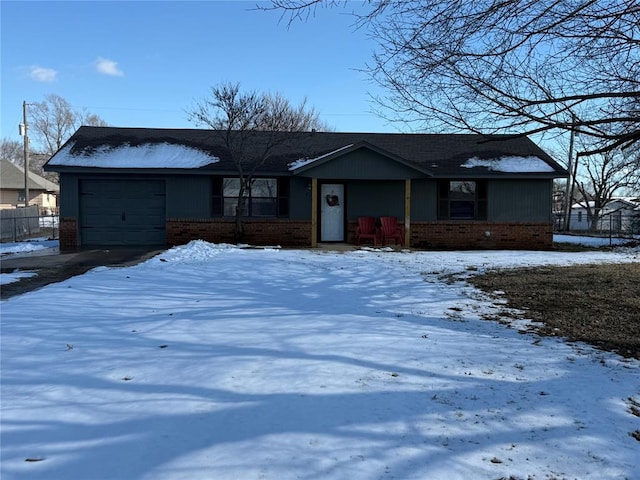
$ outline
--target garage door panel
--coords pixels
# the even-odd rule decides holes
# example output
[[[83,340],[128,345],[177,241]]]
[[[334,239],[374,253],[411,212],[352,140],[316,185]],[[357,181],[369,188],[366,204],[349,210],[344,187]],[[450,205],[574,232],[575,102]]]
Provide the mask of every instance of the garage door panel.
[[[124,237],[125,243],[130,244],[144,245],[151,244],[161,244],[165,242],[165,232],[161,230],[130,230],[124,233]]]
[[[83,208],[87,211],[88,214],[93,211],[97,212],[105,210],[106,205],[104,204],[108,202],[109,206],[111,207],[110,210],[117,211],[119,210],[120,199],[113,199],[105,197],[93,196],[87,196],[83,195],[81,198]]]
[[[162,204],[149,204],[143,205],[131,204],[127,206],[123,206],[122,212],[126,214],[127,219],[136,216],[159,215],[164,217],[165,213],[164,201]]]
[[[80,191],[81,195],[88,195],[103,198],[117,198],[121,197],[123,187],[118,180],[84,180],[81,182]]]
[[[83,245],[160,245],[166,243],[166,201],[164,181],[152,180],[113,180],[83,180],[80,185],[80,224],[81,240]]]
[[[125,223],[129,226],[129,229],[134,228],[144,228],[148,225],[155,226],[160,226],[164,224],[165,220],[164,215],[160,213],[148,213],[146,214],[127,214],[126,221]]]
[[[83,226],[85,228],[103,229],[108,228],[120,228],[122,221],[121,216],[117,214],[106,214],[102,215],[98,214],[87,214],[84,219]]]
[[[87,229],[82,232],[83,236],[83,245],[122,245],[122,234],[119,232],[114,230],[91,228],[92,229]]]

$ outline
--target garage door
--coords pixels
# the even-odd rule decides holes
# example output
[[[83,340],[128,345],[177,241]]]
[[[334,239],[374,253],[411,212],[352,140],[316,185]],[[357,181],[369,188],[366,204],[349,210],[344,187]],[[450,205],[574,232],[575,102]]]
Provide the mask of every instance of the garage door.
[[[165,186],[164,181],[146,180],[83,180],[80,184],[80,233],[82,246],[101,245],[161,245],[166,243]]]

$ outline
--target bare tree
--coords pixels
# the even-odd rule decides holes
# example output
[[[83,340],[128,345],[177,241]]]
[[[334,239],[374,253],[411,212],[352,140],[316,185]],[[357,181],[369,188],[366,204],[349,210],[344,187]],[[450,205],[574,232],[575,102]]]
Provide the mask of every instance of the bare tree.
[[[368,70],[372,77],[389,92],[387,97],[378,99],[390,114],[390,119],[412,123],[419,128],[460,129],[483,133],[509,133],[520,135],[573,130],[593,140],[585,154],[604,153],[629,146],[640,141],[640,3],[636,0],[481,0],[475,1],[453,0],[368,0],[366,13],[356,15],[355,25],[366,28],[379,45]],[[271,0],[271,8],[280,10],[292,21],[298,19],[307,20],[317,7],[349,6],[348,2],[337,0]]]
[[[597,230],[602,210],[614,197],[622,192],[637,190],[639,177],[638,168],[640,161],[637,155],[619,151],[610,151],[606,153],[582,157],[583,172],[576,180],[576,186],[583,200],[584,206],[587,211],[587,216],[590,220],[590,230]]]
[[[8,160],[15,164],[19,165],[23,163],[23,143],[15,140],[3,139],[0,145],[0,159]]]
[[[42,102],[29,104],[28,116],[30,143],[33,146],[30,153],[29,170],[51,181],[58,182],[58,174],[54,172],[44,172],[42,167],[54,153],[58,151],[68,139],[81,125],[106,126],[106,122],[97,115],[81,110],[74,109],[67,100],[60,96],[53,94],[48,94]]]
[[[30,136],[37,152],[51,157],[81,125],[105,126],[106,124],[99,116],[82,111],[74,110],[67,100],[55,94],[48,94],[44,101],[31,104],[29,108],[29,128]]]
[[[239,182],[238,200],[235,210],[235,239],[239,244],[243,239],[243,216],[247,199],[257,170],[269,159],[275,149],[287,143],[291,137],[292,132],[302,132],[325,127],[324,123],[319,120],[319,115],[313,108],[309,108],[305,100],[297,106],[293,105],[280,94],[264,94],[254,91],[242,92],[238,83],[223,83],[211,88],[211,96],[199,101],[188,112],[189,120],[198,125],[203,125],[213,129],[212,134],[218,136],[228,151],[237,169]]]

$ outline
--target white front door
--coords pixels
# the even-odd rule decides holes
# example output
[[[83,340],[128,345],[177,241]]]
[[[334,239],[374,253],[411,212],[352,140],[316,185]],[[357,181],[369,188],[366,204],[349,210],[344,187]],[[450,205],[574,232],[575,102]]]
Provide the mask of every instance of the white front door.
[[[321,204],[321,224],[320,241],[344,241],[344,185],[340,184],[321,184],[321,196],[320,200]]]

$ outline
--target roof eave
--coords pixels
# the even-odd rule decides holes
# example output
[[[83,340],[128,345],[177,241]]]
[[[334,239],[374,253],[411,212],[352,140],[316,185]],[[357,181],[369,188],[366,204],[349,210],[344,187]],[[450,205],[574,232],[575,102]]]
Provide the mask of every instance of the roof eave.
[[[521,179],[548,179],[565,178],[569,175],[561,175],[557,173],[511,173],[507,172],[488,174],[476,174],[449,172],[440,174],[436,172],[433,176],[434,179],[446,179],[450,178],[463,179],[489,179],[498,180]]]

